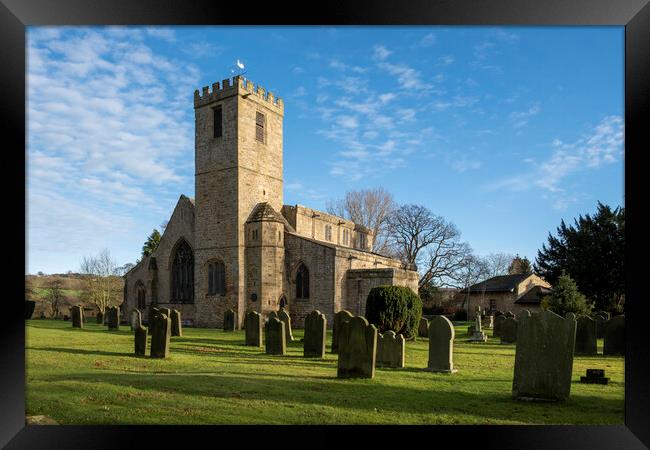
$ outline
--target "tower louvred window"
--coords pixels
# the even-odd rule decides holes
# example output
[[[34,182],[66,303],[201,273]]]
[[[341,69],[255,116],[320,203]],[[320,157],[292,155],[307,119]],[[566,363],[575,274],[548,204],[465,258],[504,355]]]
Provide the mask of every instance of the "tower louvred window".
[[[263,113],[257,112],[256,115],[256,140],[260,142],[264,142],[264,133],[265,121],[265,117]]]

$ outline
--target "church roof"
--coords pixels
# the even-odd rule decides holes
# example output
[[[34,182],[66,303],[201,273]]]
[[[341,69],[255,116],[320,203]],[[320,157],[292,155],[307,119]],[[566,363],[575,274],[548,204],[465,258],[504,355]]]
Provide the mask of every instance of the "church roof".
[[[470,292],[512,292],[517,286],[517,285],[530,276],[525,274],[516,274],[514,275],[506,275],[493,277],[482,282],[470,286]]]
[[[267,202],[263,202],[257,204],[247,219],[247,223],[254,222],[271,221],[281,223],[287,227],[292,231],[294,230],[290,225],[288,221],[279,213],[273,209],[271,205]]]

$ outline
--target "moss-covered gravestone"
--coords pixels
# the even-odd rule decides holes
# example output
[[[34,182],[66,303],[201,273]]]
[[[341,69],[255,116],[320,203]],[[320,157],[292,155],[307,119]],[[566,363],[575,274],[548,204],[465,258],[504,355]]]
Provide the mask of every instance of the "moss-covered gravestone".
[[[120,316],[120,311],[118,307],[111,307],[108,312],[107,320],[108,330],[119,330]]]
[[[131,330],[134,331],[138,329],[142,324],[142,319],[141,312],[137,309],[133,309],[130,314],[130,322]]]
[[[517,336],[518,322],[516,318],[510,317],[506,317],[503,321],[500,326],[500,342],[503,344],[509,344],[517,342]]]
[[[102,311],[98,311],[97,315],[96,316],[96,323],[99,324],[103,324],[104,322],[104,313],[103,315]]]
[[[249,311],[245,317],[245,345],[249,346],[262,347],[262,327],[263,319],[261,315],[255,311]]]
[[[331,353],[338,353],[338,347],[339,337],[338,335],[341,328],[342,323],[351,320],[354,316],[350,312],[345,310],[341,310],[334,315],[332,334]]]
[[[177,310],[172,310],[171,313],[171,336],[182,336],[182,332],[181,313]]]
[[[624,331],[625,315],[613,317],[606,322],[604,332],[604,342],[603,355],[625,355],[625,335]]]
[[[285,323],[276,317],[270,317],[265,326],[265,336],[266,354],[277,355],[286,355],[286,338]]]
[[[140,356],[145,356],[146,354],[147,340],[148,330],[140,324],[135,330],[135,355]]]
[[[401,334],[396,335],[394,331],[390,330],[382,334],[378,332],[377,337],[376,364],[377,367],[404,368],[405,350],[405,339]]]
[[[171,320],[166,314],[160,313],[155,315],[153,320],[155,324],[151,337],[151,352],[150,354],[152,358],[167,358],[170,353],[171,327]]]
[[[347,321],[343,321],[338,332],[338,355],[337,376],[340,378],[374,378],[375,370],[377,342],[377,328],[368,322],[364,317],[356,316]]]
[[[505,315],[501,314],[501,315],[496,316],[494,320],[493,332],[493,336],[495,337],[499,337],[501,332],[501,327],[503,323],[507,318]]]
[[[233,309],[229,309],[224,312],[223,325],[223,330],[227,332],[230,332],[235,331],[235,313]]]
[[[595,320],[587,316],[580,316],[577,320],[575,347],[575,354],[593,355],[597,354],[596,322]]]
[[[71,309],[72,323],[72,327],[75,328],[83,328],[84,318],[84,312],[82,307],[80,306],[73,306]]]
[[[428,365],[425,370],[433,372],[452,373],[458,372],[453,365],[453,344],[455,333],[453,325],[445,316],[434,316],[429,323],[429,353]]]
[[[563,318],[551,311],[547,310],[532,315],[528,312],[518,315],[518,325],[512,394],[514,398],[521,400],[552,401],[563,401],[568,399],[570,393],[576,330],[576,320],[572,318]]]
[[[305,319],[304,330],[304,357],[311,357],[324,358],[325,354],[326,338],[326,329],[327,321],[324,315],[317,310],[313,310]]]
[[[428,334],[429,322],[426,318],[422,317],[419,324],[418,329],[418,337],[428,337]]]
[[[278,314],[278,318],[285,324],[285,329],[286,337],[288,341],[293,341],[294,339],[292,334],[291,319],[288,313],[283,309],[282,309],[276,314]]]

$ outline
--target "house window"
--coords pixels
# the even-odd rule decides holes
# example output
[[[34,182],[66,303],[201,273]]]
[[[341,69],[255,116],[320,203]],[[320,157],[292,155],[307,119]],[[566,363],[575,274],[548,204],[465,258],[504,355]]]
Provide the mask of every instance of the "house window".
[[[263,143],[265,142],[265,117],[263,113],[257,112],[256,115],[256,140]]]
[[[193,287],[194,267],[193,251],[186,241],[182,240],[175,253],[173,259],[171,274],[172,278],[171,287],[171,303],[193,303],[194,285]]]
[[[307,268],[304,264],[301,264],[297,271],[296,278],[296,298],[301,299],[309,299],[309,272]]]
[[[359,233],[359,248],[362,249],[366,249],[366,235],[363,233]]]
[[[215,294],[225,295],[225,266],[223,262],[219,261],[217,262],[213,262],[208,265],[208,294],[211,295],[217,295]]]
[[[330,225],[326,225],[325,228],[325,238],[327,241],[331,241],[332,237],[332,228]]]
[[[489,300],[490,306],[490,311],[496,311],[497,307],[496,305],[496,301],[495,299],[491,299]]]
[[[218,104],[213,110],[213,138],[222,137],[222,106]]]

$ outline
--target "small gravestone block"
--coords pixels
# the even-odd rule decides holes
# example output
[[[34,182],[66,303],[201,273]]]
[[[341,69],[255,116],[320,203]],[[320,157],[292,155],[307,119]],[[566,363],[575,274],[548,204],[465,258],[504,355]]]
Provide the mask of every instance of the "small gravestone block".
[[[83,328],[84,316],[84,312],[82,307],[80,306],[73,306],[71,309],[72,323],[72,327],[75,328]]]
[[[108,329],[111,330],[119,330],[120,316],[120,311],[118,307],[111,307],[108,311],[107,321]]]
[[[177,310],[172,310],[171,313],[171,336],[176,336],[180,337],[182,336],[182,332],[181,313]]]
[[[285,329],[286,337],[288,341],[293,341],[294,339],[292,334],[291,319],[288,313],[283,309],[281,309],[277,314],[279,319],[285,324]]]
[[[419,324],[418,331],[418,337],[428,337],[428,332],[429,322],[426,318],[422,317]]]
[[[613,317],[606,322],[604,333],[604,342],[603,355],[625,355],[625,335],[624,331],[625,315]]]
[[[521,400],[544,401],[563,401],[568,399],[570,393],[576,330],[576,320],[569,318],[563,318],[551,311],[547,310],[533,315],[528,312],[518,315],[517,339],[512,394],[514,398]]]
[[[251,311],[246,314],[245,319],[245,345],[249,346],[262,347],[262,330],[263,318],[257,311]]]
[[[363,317],[357,316],[341,323],[338,338],[338,352],[337,377],[342,378],[373,378],[375,373],[376,354],[377,346],[377,330],[375,326],[371,324]]]
[[[341,310],[334,315],[333,327],[332,332],[332,338],[331,353],[338,353],[338,345],[339,339],[338,334],[341,328],[342,323],[351,320],[354,316],[350,312],[345,310]]]
[[[592,384],[608,384],[609,378],[605,377],[605,369],[587,369],[586,376],[581,376],[580,381],[581,383]]]
[[[265,323],[265,336],[266,354],[275,355],[286,355],[286,340],[285,323],[276,317],[272,317]]]
[[[577,320],[575,350],[575,354],[593,355],[597,354],[596,322],[596,321],[587,316],[580,316]]]
[[[501,322],[500,328],[500,342],[503,344],[511,344],[517,342],[517,337],[518,321],[516,318],[508,317]]]
[[[229,309],[224,312],[223,326],[223,330],[226,332],[230,332],[235,331],[235,313],[233,309]]]
[[[493,332],[493,336],[495,337],[499,337],[501,332],[501,328],[503,323],[507,318],[505,315],[501,314],[497,316],[496,316],[494,320]]]
[[[104,322],[104,315],[100,310],[97,314],[96,319],[96,323],[99,324],[103,324]]]
[[[317,310],[313,310],[305,319],[304,332],[304,357],[311,357],[324,358],[325,354],[326,338],[326,329],[327,321],[324,315]]]
[[[430,320],[429,329],[429,353],[428,365],[425,370],[433,372],[454,373],[457,371],[453,366],[453,343],[455,334],[453,324],[445,316],[436,316]]]
[[[135,329],[135,355],[140,356],[146,356],[147,338],[148,330],[141,325]]]
[[[134,331],[138,329],[142,324],[142,319],[141,312],[137,309],[133,309],[130,314],[130,322],[131,330]]]
[[[390,330],[382,334],[378,332],[377,339],[376,362],[376,367],[403,368],[404,366],[405,354],[405,338],[401,335],[396,335],[394,331]]]
[[[153,320],[155,324],[154,330],[152,331],[151,344],[151,358],[167,358],[170,353],[171,325],[171,320],[167,315],[160,313],[155,316]]]

